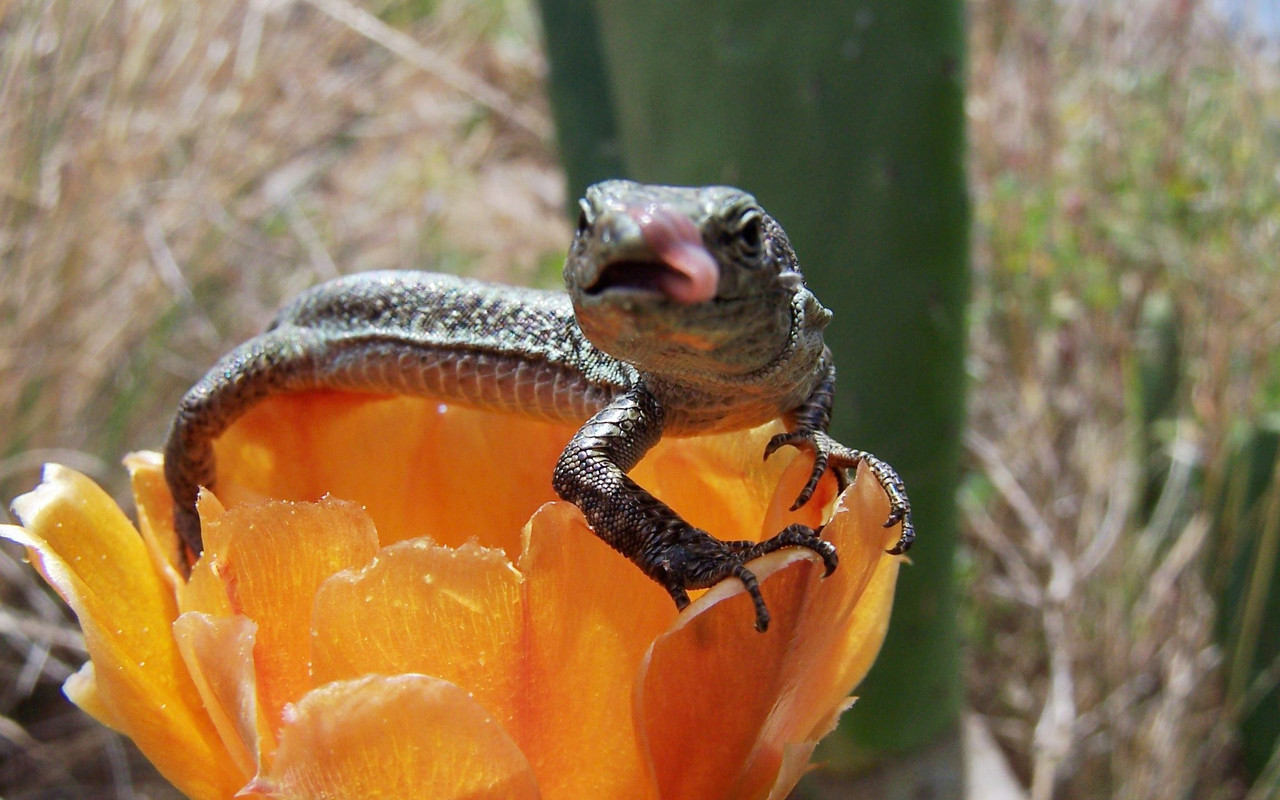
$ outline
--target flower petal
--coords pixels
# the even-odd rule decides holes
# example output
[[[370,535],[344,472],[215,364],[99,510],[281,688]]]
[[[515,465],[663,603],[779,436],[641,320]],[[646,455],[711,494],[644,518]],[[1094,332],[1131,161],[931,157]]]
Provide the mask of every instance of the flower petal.
[[[528,624],[527,679],[516,737],[533,765],[545,798],[625,797],[630,798],[656,797],[655,788],[635,738],[631,701],[634,677],[648,643],[677,617],[668,595],[624,558],[591,533],[577,507],[562,502],[545,505],[531,520],[526,533],[527,546],[518,566],[526,578]]]
[[[94,666],[92,660],[84,663],[78,671],[67,678],[63,685],[63,693],[69,700],[96,720],[115,730],[120,730],[123,725],[104,703],[99,692]]]
[[[736,582],[725,581],[694,602],[671,631],[656,639],[641,673],[636,698],[637,714],[661,787],[661,798],[746,798],[778,793],[781,769],[798,776],[789,745],[808,747],[833,724],[847,694],[865,673],[879,647],[887,623],[898,559],[883,553],[894,535],[879,526],[889,511],[882,491],[865,473],[848,492],[824,534],[836,544],[842,562],[833,575],[822,580],[820,563],[811,555],[794,548],[751,562],[774,618],[767,634],[742,636],[742,619],[751,616],[751,602]],[[715,747],[707,747],[706,730],[714,730]]]
[[[540,795],[527,761],[506,732],[460,687],[427,675],[372,676],[328,684],[311,691],[287,711],[275,761],[269,772],[257,778],[249,788],[258,795],[273,798],[328,798],[334,800],[377,798],[431,798],[435,800],[533,800]]]
[[[822,533],[836,545],[841,560],[838,572],[817,584],[817,590],[808,597],[795,634],[798,646],[792,650],[787,668],[795,691],[788,694],[788,715],[775,721],[775,734],[791,741],[818,739],[836,723],[830,714],[865,676],[878,653],[888,627],[898,571],[904,559],[884,552],[898,542],[899,526],[887,529],[881,525],[890,512],[887,498],[868,470],[860,467],[855,481],[838,500],[835,514]]]
[[[72,608],[79,619],[94,669],[79,673],[72,685],[71,696],[89,699],[87,710],[107,710],[105,721],[132,738],[169,780],[193,797],[227,797],[247,779],[227,757],[170,636],[170,625],[176,614],[176,604],[168,582],[157,574],[145,543],[113,501],[88,478],[63,466],[47,465],[41,486],[14,501],[13,508],[26,527],[0,526],[0,534],[26,546],[33,564]]]
[[[798,743],[789,743],[784,746],[780,767],[773,786],[765,800],[786,800],[801,778],[814,767],[809,763],[816,746],[816,740]],[[847,705],[852,705],[851,699]]]
[[[179,556],[184,552],[173,525],[173,504],[163,473],[163,459],[159,453],[144,451],[128,454],[123,461],[130,475],[132,488],[139,519],[139,530],[155,565],[156,570],[174,590],[182,583],[182,575],[180,571]]]
[[[384,397],[338,392],[307,392],[268,398],[235,423],[216,443],[219,497],[229,506],[268,498],[314,500],[326,493],[364,505],[375,522],[383,544],[426,535],[443,545],[456,546],[477,535],[485,546],[503,548],[511,558],[519,552],[521,528],[542,503],[556,499],[550,484],[550,472],[575,428],[498,413],[481,412],[414,397]],[[368,452],[372,441],[377,443],[377,469],[352,454]]]
[[[773,617],[768,632],[759,635],[749,624],[754,614],[751,601],[736,581],[721,583],[696,600],[671,629],[654,641],[637,686],[636,712],[659,783],[662,800],[762,797],[774,774],[765,782],[745,783],[742,779],[753,761],[760,734],[786,687],[780,682],[789,649],[796,645],[794,634],[810,582],[819,580],[821,565],[805,551],[787,550],[751,562]]]
[[[181,615],[173,624],[174,636],[212,720],[232,758],[247,776],[258,771],[260,754],[274,750],[271,728],[258,702],[253,655],[257,626],[252,620],[242,616],[217,617],[197,612],[189,612]]]
[[[427,450],[420,471],[431,476],[444,500],[445,519],[457,520],[448,528],[442,526],[431,535],[439,543],[454,547],[473,537],[478,537],[484,546],[502,548],[513,562],[518,556],[523,545],[522,533],[531,516],[545,503],[559,500],[551,486],[551,474],[565,446],[578,427],[547,423],[510,414],[480,412],[462,408],[448,407],[433,446]]]
[[[224,509],[216,497],[209,491],[201,489],[197,503],[197,510],[201,521],[203,552],[192,567],[188,580],[177,589],[179,613],[194,611],[221,616],[231,616],[237,613],[233,607],[226,586],[218,573],[228,549],[227,539],[230,529],[215,523],[216,519],[224,513]]]
[[[318,503],[270,502],[230,508],[217,517],[202,522],[207,540],[214,543],[201,559],[221,582],[235,614],[242,614],[258,623],[254,655],[260,701],[269,719],[277,720],[285,704],[299,698],[312,686],[310,674],[310,615],[317,586],[337,571],[363,566],[377,551],[377,537],[370,518],[356,505],[326,497]]]
[[[767,504],[762,524],[760,538],[766,538],[794,523],[803,524],[815,529],[825,521],[832,511],[837,492],[837,483],[830,471],[819,482],[810,500],[800,509],[793,511],[791,507],[810,476],[814,460],[812,455],[799,453],[793,450],[791,460],[785,460],[781,452],[771,457],[785,464],[783,470],[767,485],[772,494]]]
[[[474,542],[453,550],[422,539],[396,543],[380,550],[372,562],[360,571],[338,573],[324,582],[317,591],[312,613],[312,665],[314,683],[319,684],[371,674],[422,673],[444,679],[471,692],[476,701],[509,728],[513,721],[513,699],[521,692],[521,647],[524,628],[521,577],[501,551],[478,547]]]
[[[780,424],[774,423],[750,431],[683,439],[663,439],[641,461],[631,473],[631,477],[678,512],[684,519],[722,539],[757,539],[762,529],[762,519],[780,475],[796,454],[794,450],[782,450],[766,461],[762,456],[769,437],[784,430]]]

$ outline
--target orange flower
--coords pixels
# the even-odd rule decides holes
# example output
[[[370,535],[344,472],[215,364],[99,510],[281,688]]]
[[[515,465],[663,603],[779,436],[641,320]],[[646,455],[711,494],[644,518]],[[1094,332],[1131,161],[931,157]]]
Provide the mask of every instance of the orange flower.
[[[69,697],[94,717],[131,737],[169,780],[192,798],[262,797],[599,798],[783,798],[802,774],[817,740],[832,728],[878,649],[887,624],[899,559],[884,554],[898,534],[880,527],[889,506],[875,482],[864,475],[837,503],[830,478],[805,510],[788,512],[812,461],[790,452],[759,458],[776,425],[738,434],[662,442],[632,474],[692,522],[726,538],[760,538],[794,521],[815,525],[826,508],[841,566],[826,580],[814,555],[794,548],[753,562],[773,617],[767,634],[754,631],[752,603],[732,579],[705,592],[681,615],[663,590],[591,534],[576,507],[553,499],[548,479],[569,428],[452,408],[412,399],[309,394],[270,400],[219,440],[219,497],[204,493],[200,505],[206,552],[183,581],[159,456],[145,452],[127,458],[138,514],[137,529],[100,488],[74,470],[50,465],[40,486],[13,503],[24,527],[5,526],[0,534],[28,546],[32,562],[79,615],[91,661],[64,687]]]

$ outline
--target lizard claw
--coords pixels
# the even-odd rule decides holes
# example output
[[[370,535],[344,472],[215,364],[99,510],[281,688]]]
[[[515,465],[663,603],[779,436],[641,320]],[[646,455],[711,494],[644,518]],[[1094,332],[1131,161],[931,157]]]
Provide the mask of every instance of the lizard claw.
[[[856,451],[886,493],[890,503],[890,514],[882,527],[889,528],[901,522],[901,532],[897,543],[886,552],[895,555],[904,553],[909,549],[915,538],[915,532],[910,505],[902,479],[892,467],[873,455],[860,451]]]
[[[905,553],[911,546],[915,538],[915,532],[910,509],[904,495],[901,499],[901,505],[893,505],[890,514],[883,527],[887,529],[901,522],[902,527],[898,542],[886,552],[893,555],[899,555]]]
[[[916,537],[909,502],[902,479],[891,466],[870,453],[845,447],[837,442],[824,431],[803,428],[773,436],[767,444],[764,455],[766,459],[783,446],[790,445],[814,452],[814,466],[809,478],[790,510],[798,510],[810,500],[823,474],[829,469],[834,469],[839,491],[843,491],[850,483],[848,471],[855,469],[859,463],[865,463],[885,492],[890,502],[890,514],[883,526],[887,528],[902,523],[902,530],[898,541],[888,552],[895,555],[906,553]]]
[[[750,561],[785,547],[793,546],[807,548],[823,559],[825,569],[823,577],[829,576],[838,567],[838,556],[834,544],[820,537],[821,527],[815,529],[796,523],[789,526],[770,538],[759,542],[754,542],[747,540],[724,543],[743,562]]]
[[[752,599],[756,613],[755,629],[762,633],[767,631],[771,617],[764,600],[755,575],[743,565],[739,564],[732,569],[732,575],[740,581]]]
[[[694,527],[680,533],[678,543],[668,547],[663,557],[658,560],[657,577],[675,601],[678,610],[682,610],[689,605],[688,589],[707,587],[727,578],[737,578],[751,598],[755,609],[755,629],[764,633],[768,628],[771,618],[755,574],[744,565],[754,559],[785,547],[796,546],[811,550],[822,558],[825,568],[824,577],[830,575],[839,564],[836,549],[831,542],[821,539],[818,531],[800,524],[792,524],[769,539],[759,542],[746,540],[722,542]]]
[[[736,550],[735,556],[744,563],[780,549],[793,546],[806,548],[822,557],[825,569],[822,577],[828,577],[838,567],[838,557],[835,545],[819,537],[820,529],[816,530],[800,524],[792,524],[769,539],[757,543],[743,542],[732,542],[733,546],[750,545]],[[756,631],[765,632],[769,626],[770,616],[759,589],[757,578],[740,563],[732,569],[731,574],[739,579],[754,602],[756,613]]]
[[[789,510],[796,511],[805,505],[811,498],[821,478],[829,466],[834,467],[839,491],[843,491],[850,482],[840,463],[831,463],[834,454],[838,462],[843,454],[839,452],[843,448],[824,432],[815,430],[801,429],[773,436],[766,445],[764,458],[767,459],[780,448],[788,445],[814,452],[814,465],[808,480]]]

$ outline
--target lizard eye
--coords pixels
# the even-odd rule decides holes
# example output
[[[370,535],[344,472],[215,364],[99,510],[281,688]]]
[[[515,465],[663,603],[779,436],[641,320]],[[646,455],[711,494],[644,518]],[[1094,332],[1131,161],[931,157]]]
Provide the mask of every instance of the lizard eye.
[[[579,201],[579,214],[577,222],[576,234],[581,235],[588,231],[592,223],[589,205],[584,198]]]
[[[726,237],[727,243],[744,263],[745,266],[754,266],[759,262],[763,252],[764,242],[764,227],[762,215],[758,208],[748,207],[731,220],[726,229]]]
[[[743,221],[738,233],[738,238],[744,250],[750,253],[757,253],[761,250],[763,242],[763,224],[759,215],[751,214]]]

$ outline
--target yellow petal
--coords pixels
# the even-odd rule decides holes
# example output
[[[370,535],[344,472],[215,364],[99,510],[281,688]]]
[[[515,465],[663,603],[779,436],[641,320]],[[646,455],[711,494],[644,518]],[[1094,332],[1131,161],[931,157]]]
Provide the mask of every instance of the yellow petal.
[[[339,573],[325,581],[317,592],[312,613],[313,674],[315,685],[370,674],[422,673],[444,679],[473,693],[474,700],[509,727],[514,713],[513,699],[523,690],[521,648],[524,626],[521,577],[501,551],[482,548],[472,542],[454,550],[423,540],[411,540],[383,548],[369,565],[359,571]]]
[[[80,675],[72,685],[71,696],[90,699],[89,710],[107,710],[106,720],[131,738],[167,778],[191,797],[227,797],[246,780],[226,755],[170,636],[170,625],[176,614],[176,604],[167,581],[158,575],[143,540],[111,499],[85,476],[64,467],[48,465],[42,485],[14,501],[14,508],[26,529],[6,526],[0,534],[27,546],[32,563],[78,615],[94,670]]]
[[[275,750],[271,727],[258,703],[253,655],[257,626],[252,620],[242,616],[218,617],[189,611],[178,618],[173,625],[175,639],[200,693],[205,706],[231,757],[246,775],[257,773],[260,755]]]
[[[544,504],[558,499],[551,486],[551,475],[560,454],[578,427],[545,423],[508,414],[495,414],[450,407],[444,413],[432,445],[424,449],[418,478],[429,476],[438,497],[443,520],[452,521],[430,532],[433,538],[442,545],[457,546],[474,536],[485,546],[502,548],[513,562],[522,550],[521,534],[533,513]],[[422,513],[435,513],[425,507]]]
[[[317,503],[268,502],[232,508],[203,524],[206,537],[217,544],[201,560],[213,560],[211,570],[223,584],[232,610],[258,623],[254,657],[260,701],[269,719],[277,720],[285,704],[297,699],[312,686],[310,674],[310,613],[316,589],[327,577],[341,570],[362,567],[377,551],[377,538],[371,521],[360,508],[348,502],[326,498]]]
[[[123,462],[130,474],[132,488],[139,519],[139,530],[151,556],[156,570],[175,591],[182,582],[182,575],[179,557],[183,551],[173,525],[172,499],[164,478],[162,456],[154,452],[138,452],[127,455]]]
[[[526,648],[527,679],[516,737],[533,765],[545,798],[654,798],[654,786],[636,741],[631,702],[634,678],[647,644],[677,617],[669,596],[629,562],[591,533],[577,508],[565,502],[545,505],[528,524],[526,551],[518,564],[525,577],[529,630]]]
[[[809,478],[813,463],[813,455],[792,452],[792,458],[787,459],[781,451],[772,457],[784,464],[783,470],[766,485],[770,495],[764,514],[759,538],[767,538],[796,522],[815,529],[824,522],[825,517],[831,510],[837,494],[837,483],[830,471],[819,482],[810,500],[800,509],[792,512],[791,507]]]
[[[796,634],[798,644],[788,665],[796,690],[789,695],[788,717],[779,734],[796,740],[819,738],[835,723],[827,716],[864,677],[878,653],[887,630],[901,557],[888,555],[885,551],[898,541],[899,527],[887,529],[881,525],[890,512],[887,499],[872,475],[864,468],[859,469],[856,480],[837,503],[837,512],[822,534],[836,545],[840,558],[840,567],[830,578],[820,581],[815,592],[809,597]]]
[[[287,711],[274,766],[250,786],[258,796],[273,798],[364,800],[371,798],[429,798],[437,800],[533,800],[540,796],[529,765],[509,735],[463,690],[445,681],[422,675],[377,676],[328,684],[311,691]]]
[[[664,439],[642,459],[631,474],[636,481],[673,508],[687,521],[722,539],[756,539],[760,535],[762,518],[782,471],[795,457],[795,450],[782,450],[766,461],[763,457],[764,448],[770,436],[783,430],[781,424],[775,423],[750,431],[686,439]]]
[[[237,613],[228,594],[227,587],[218,571],[224,565],[229,546],[230,527],[219,524],[217,520],[224,512],[223,506],[211,492],[201,489],[197,503],[197,509],[201,522],[203,554],[193,566],[186,583],[178,586],[179,613],[186,613],[192,611],[221,616],[231,616]]]
[[[362,504],[373,518],[383,544],[425,536],[452,547],[478,536],[485,546],[502,548],[512,558],[519,552],[521,528],[542,503],[555,499],[550,483],[551,470],[574,429],[505,414],[480,412],[413,397],[384,397],[328,392],[307,392],[271,398],[252,409],[216,442],[219,497],[230,506],[267,498],[314,500],[326,493]],[[359,456],[376,444],[376,469]]]
[[[106,706],[99,693],[93,662],[88,660],[78,671],[67,678],[63,685],[63,691],[69,700],[99,722],[115,730],[120,730],[123,725]]]
[[[836,544],[841,560],[837,572],[824,580],[815,557],[793,549],[751,562],[773,617],[767,634],[742,636],[742,620],[752,614],[749,599],[736,582],[726,581],[699,598],[671,631],[656,640],[643,669],[637,696],[637,711],[664,798],[746,798],[785,794],[783,781],[799,777],[796,760],[830,729],[854,684],[864,675],[880,645],[887,623],[898,559],[883,553],[896,534],[879,527],[888,510],[882,491],[865,473],[851,488],[824,533]],[[699,746],[707,730],[714,731],[716,747]]]
[[[756,746],[761,732],[786,688],[780,680],[789,649],[795,646],[794,634],[810,583],[818,580],[823,568],[809,553],[792,549],[752,561],[750,567],[762,581],[762,591],[773,617],[768,631],[760,635],[749,625],[754,615],[752,603],[736,581],[724,581],[695,601],[671,630],[656,639],[641,672],[636,698],[637,712],[663,800],[762,797],[777,771],[778,761],[764,782],[755,773]]]
[[[774,784],[767,796],[767,800],[786,800],[801,778],[814,767],[809,763],[816,746],[815,740],[785,745],[778,774]],[[851,699],[849,705],[853,704]]]

